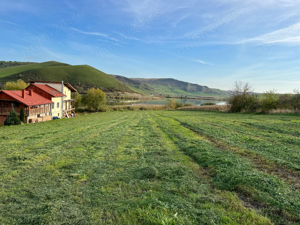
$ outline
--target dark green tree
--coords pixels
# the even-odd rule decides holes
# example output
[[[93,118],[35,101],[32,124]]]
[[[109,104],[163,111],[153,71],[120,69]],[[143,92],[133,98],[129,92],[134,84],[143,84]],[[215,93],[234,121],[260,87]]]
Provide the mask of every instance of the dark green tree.
[[[20,121],[24,123],[25,123],[25,112],[23,106],[20,111]]]
[[[20,125],[21,123],[20,119],[19,119],[17,114],[13,108],[12,108],[9,115],[7,119],[5,120],[4,125],[8,126],[15,125]]]

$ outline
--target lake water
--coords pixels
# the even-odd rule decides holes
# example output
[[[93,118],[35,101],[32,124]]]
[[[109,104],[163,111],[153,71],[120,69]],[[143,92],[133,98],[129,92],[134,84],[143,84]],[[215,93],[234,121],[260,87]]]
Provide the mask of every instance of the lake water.
[[[188,100],[182,99],[172,99],[175,101],[182,102],[183,104],[190,103],[196,106],[199,106],[204,103],[208,103],[212,102],[217,104],[218,105],[226,105],[226,102],[222,101],[212,101],[202,100],[186,99]],[[145,101],[129,103],[129,104],[134,105],[165,105],[167,103],[168,99],[164,99],[166,100],[161,100]]]

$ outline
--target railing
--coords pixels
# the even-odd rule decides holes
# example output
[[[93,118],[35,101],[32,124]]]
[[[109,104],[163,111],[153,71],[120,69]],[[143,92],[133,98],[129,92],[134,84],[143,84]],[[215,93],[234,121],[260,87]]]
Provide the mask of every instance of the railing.
[[[76,109],[74,108],[66,108],[65,107],[64,112],[69,111],[74,111]]]
[[[44,108],[28,109],[26,107],[25,112],[24,110],[26,116],[30,116],[40,114],[42,114],[50,112],[50,107],[42,107]],[[0,107],[0,115],[9,115],[10,112],[12,108],[4,108]],[[15,108],[14,109],[18,115],[20,114],[20,110],[22,109]]]
[[[4,108],[0,107],[0,115],[9,115],[10,112],[12,108]],[[18,115],[19,113],[20,115],[20,109],[16,108],[18,109],[14,108],[14,109]]]
[[[50,112],[50,107],[42,107],[44,108],[29,109],[28,115],[30,116],[33,115],[42,114]]]

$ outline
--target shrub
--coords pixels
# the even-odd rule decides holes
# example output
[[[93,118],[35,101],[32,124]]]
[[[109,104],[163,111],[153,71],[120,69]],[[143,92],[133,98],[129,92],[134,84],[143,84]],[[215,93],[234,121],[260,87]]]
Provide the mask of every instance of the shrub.
[[[216,105],[216,103],[210,102],[208,103],[201,103],[201,106],[214,105]]]
[[[8,126],[15,125],[20,125],[21,123],[20,119],[19,119],[17,114],[13,108],[12,108],[9,115],[7,119],[5,120],[4,125]]]
[[[176,108],[175,101],[171,99],[168,99],[168,101],[165,105],[166,109],[173,110]]]
[[[300,109],[300,90],[298,89],[299,90],[294,90],[294,94],[291,98],[291,104],[293,108],[293,109],[297,110],[295,109]]]
[[[191,103],[187,103],[183,105],[185,106],[183,107],[193,106],[195,105]]]
[[[246,109],[248,110],[246,111],[252,112],[256,112],[260,111],[261,107],[261,103],[257,95],[253,95],[249,98],[248,103],[249,101],[249,105]]]
[[[175,107],[176,109],[184,106],[185,105],[181,102],[176,101],[175,103]]]
[[[268,92],[265,92],[261,101],[261,109],[264,111],[272,110],[275,109],[275,111],[278,107],[279,96],[276,92],[276,90],[272,90]]]
[[[82,97],[77,91],[74,96],[75,102],[75,109],[80,107],[81,106],[82,98]]]
[[[237,82],[235,82],[233,86],[233,88],[230,92],[230,95],[228,99],[227,98],[227,102],[230,106],[230,111],[233,112],[240,112],[249,110],[251,107],[256,101],[255,97],[253,93],[253,89],[249,83]]]
[[[290,94],[283,94],[285,95],[280,95],[279,97],[278,104],[278,108],[281,109],[293,109],[292,101],[292,97],[294,97]]]

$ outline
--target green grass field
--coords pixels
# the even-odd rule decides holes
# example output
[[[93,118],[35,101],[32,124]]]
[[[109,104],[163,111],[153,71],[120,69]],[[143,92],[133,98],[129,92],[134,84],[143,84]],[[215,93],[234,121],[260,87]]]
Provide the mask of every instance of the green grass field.
[[[272,115],[233,114],[191,111],[138,111],[136,112],[117,112],[93,114],[70,119],[57,120],[43,123],[11,127],[0,127],[0,224],[229,224],[300,224],[300,136],[300,116]]]

